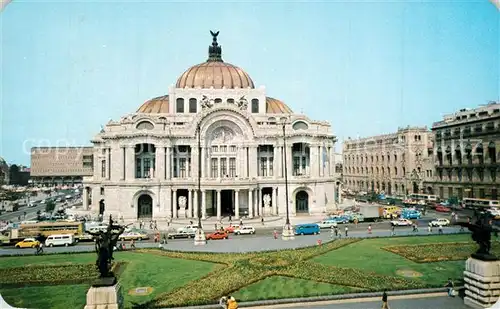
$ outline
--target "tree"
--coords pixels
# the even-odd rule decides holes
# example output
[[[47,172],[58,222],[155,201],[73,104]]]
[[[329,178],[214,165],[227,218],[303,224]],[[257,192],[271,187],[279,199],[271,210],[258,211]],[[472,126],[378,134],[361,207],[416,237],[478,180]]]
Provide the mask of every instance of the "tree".
[[[55,208],[56,205],[54,201],[47,201],[45,207],[45,211],[48,212],[52,212]]]

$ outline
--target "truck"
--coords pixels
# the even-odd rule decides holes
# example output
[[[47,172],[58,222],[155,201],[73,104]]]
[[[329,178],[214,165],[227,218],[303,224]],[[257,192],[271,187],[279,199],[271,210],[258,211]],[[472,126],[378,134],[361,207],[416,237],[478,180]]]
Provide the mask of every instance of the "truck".
[[[20,230],[16,228],[9,228],[0,232],[0,245],[5,246],[14,244],[24,239],[26,237],[20,233]]]
[[[380,221],[383,216],[383,207],[376,205],[360,205],[359,208],[359,214],[363,217],[364,221]]]

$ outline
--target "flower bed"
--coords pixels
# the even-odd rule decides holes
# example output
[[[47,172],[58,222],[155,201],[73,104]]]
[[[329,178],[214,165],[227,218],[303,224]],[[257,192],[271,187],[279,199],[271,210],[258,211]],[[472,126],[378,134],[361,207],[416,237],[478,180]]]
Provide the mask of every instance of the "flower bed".
[[[430,244],[408,245],[391,246],[381,247],[385,250],[399,255],[405,258],[418,263],[423,263],[458,260],[464,260],[477,250],[477,244],[470,242],[457,242],[453,243],[440,243]],[[494,254],[500,253],[500,246],[497,244],[493,244],[492,250]]]

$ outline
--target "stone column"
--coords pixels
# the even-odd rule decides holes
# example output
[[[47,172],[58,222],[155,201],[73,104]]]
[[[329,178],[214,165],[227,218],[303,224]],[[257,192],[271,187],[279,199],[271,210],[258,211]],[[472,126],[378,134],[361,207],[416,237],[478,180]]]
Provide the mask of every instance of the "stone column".
[[[88,210],[88,204],[89,206],[88,200],[88,196],[89,198],[88,193],[89,195],[88,190],[89,192],[88,187],[84,187],[82,199],[83,207],[86,210]]]
[[[111,150],[110,148],[106,148],[105,155],[106,167],[105,165],[106,173],[106,179],[109,180],[110,180],[111,176],[111,167],[110,169],[111,160],[110,162],[111,156]]]
[[[206,191],[204,190],[202,190],[202,196],[201,203],[202,208],[201,206],[202,210],[201,208],[202,214],[202,219],[206,219]]]
[[[198,209],[199,206],[198,202],[198,190],[193,190],[194,196],[193,204],[194,208],[194,218],[198,218],[199,214]]]
[[[177,205],[178,201],[177,200],[177,189],[173,189],[172,207],[172,211],[173,213],[172,217],[175,218],[179,217],[178,216],[178,212]]]
[[[342,202],[342,184],[339,184],[338,192],[339,196],[339,204],[343,203]]]
[[[128,145],[126,148],[126,157],[125,155],[126,163],[126,180],[131,180],[135,178],[135,146],[133,145]]]
[[[235,219],[239,219],[239,191],[237,188],[235,191]]]
[[[164,146],[160,144],[156,148],[155,161],[154,177],[159,180],[160,180],[164,179],[165,169],[165,150]]]
[[[274,179],[278,179],[279,175],[279,169],[280,171],[279,164],[280,166],[279,159],[279,147],[278,145],[274,145],[273,152],[273,177]]]
[[[278,211],[277,192],[277,187],[273,187],[272,198],[272,214],[274,215],[278,215]]]
[[[193,212],[192,206],[193,202],[192,197],[192,191],[190,188],[188,191],[188,202],[187,200],[188,206],[188,216],[186,217],[191,218],[192,218]]]
[[[335,205],[337,204],[336,197],[336,183],[334,183],[333,188],[333,201]]]
[[[171,148],[172,147],[168,146],[166,148],[165,166],[165,179],[170,179],[171,177]]]
[[[219,189],[215,192],[217,192],[217,220],[220,220],[221,218],[221,190]]]
[[[322,177],[324,172],[324,164],[326,161],[324,163],[323,157],[324,159],[322,146],[318,146],[318,158],[319,162],[318,171],[318,176]]]
[[[292,146],[291,144],[287,144],[286,155],[287,175],[288,179],[292,179],[291,178],[293,175],[293,162],[292,150]],[[284,170],[283,171],[284,173]]]
[[[245,177],[249,177],[248,164],[248,147],[244,146],[243,149],[243,155],[242,159],[243,163],[243,176]]]
[[[257,206],[258,208],[258,214],[262,217],[264,217],[265,214],[262,208],[263,204],[262,188],[258,188],[258,194],[257,192],[258,200]]]
[[[126,149],[128,149],[124,146],[121,146],[120,149],[120,159],[118,160],[120,164],[120,180],[125,180],[126,178],[126,168],[127,164],[126,157]]]
[[[167,194],[166,199],[165,205],[166,209],[167,216],[171,218],[173,217],[172,204],[172,190],[167,190],[166,193]]]
[[[257,170],[258,166],[257,159],[257,147],[255,146],[250,146],[249,149],[249,169],[250,171],[249,176],[250,178],[255,177],[257,177]]]
[[[248,189],[248,216],[249,218],[253,218],[253,191],[252,189]]]
[[[333,176],[335,172],[335,154],[334,147],[329,147],[330,154],[329,167],[330,176]]]

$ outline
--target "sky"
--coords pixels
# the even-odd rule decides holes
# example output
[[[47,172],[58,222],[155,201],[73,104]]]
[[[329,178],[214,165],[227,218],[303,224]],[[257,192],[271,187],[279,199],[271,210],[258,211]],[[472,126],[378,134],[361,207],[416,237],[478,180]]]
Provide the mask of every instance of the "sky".
[[[498,9],[487,0],[467,1],[401,1],[243,2],[98,1],[26,1],[14,0],[0,13],[1,37],[1,54],[0,156],[10,163],[30,165],[30,147],[39,146],[69,146],[90,145],[90,140],[108,121],[133,112],[148,99],[168,93],[168,89],[188,67],[205,61],[211,40],[209,30],[218,30],[224,60],[245,69],[257,86],[264,85],[269,96],[282,100],[296,112],[305,114],[313,119],[329,121],[338,140],[337,151],[345,139],[391,133],[404,126],[430,126],[445,115],[463,108],[472,108],[500,98],[500,14]]]

